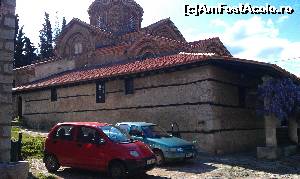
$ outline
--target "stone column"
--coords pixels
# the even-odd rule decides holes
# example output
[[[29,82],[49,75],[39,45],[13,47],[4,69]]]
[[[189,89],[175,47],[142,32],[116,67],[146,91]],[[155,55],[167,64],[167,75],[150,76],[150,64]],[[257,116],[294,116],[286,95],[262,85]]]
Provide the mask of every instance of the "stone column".
[[[278,158],[280,154],[280,150],[277,147],[277,138],[276,133],[278,121],[276,117],[273,115],[266,115],[264,116],[265,124],[265,130],[266,146],[264,147],[257,147],[257,157],[261,159],[276,159]],[[268,76],[265,76],[262,78],[263,82],[264,83],[265,83],[272,79],[272,78]],[[270,102],[268,98],[264,99],[264,107],[265,107],[269,106]]]
[[[277,147],[277,138],[276,134],[277,124],[277,120],[275,116],[273,115],[269,115],[271,116],[266,116],[264,117],[265,121],[265,128],[266,146],[269,147]],[[266,76],[265,75],[262,79],[264,84],[268,82],[270,80],[272,80],[272,77]],[[264,99],[264,106],[265,108],[269,106],[270,104],[270,103],[269,99]]]
[[[12,63],[14,51],[14,45],[15,23],[15,12],[16,0],[0,0],[0,11],[0,163],[10,162],[10,151],[11,145],[10,141],[11,133],[11,127],[10,127],[12,116],[12,83],[13,79],[12,74]]]
[[[266,146],[269,147],[277,147],[277,138],[276,134],[277,124],[277,118],[274,116],[265,116],[265,128],[266,142]]]
[[[296,117],[291,117],[291,119],[290,117],[288,121],[289,125],[288,123],[289,133],[289,138],[293,143],[298,144],[298,135],[297,133],[298,125]]]

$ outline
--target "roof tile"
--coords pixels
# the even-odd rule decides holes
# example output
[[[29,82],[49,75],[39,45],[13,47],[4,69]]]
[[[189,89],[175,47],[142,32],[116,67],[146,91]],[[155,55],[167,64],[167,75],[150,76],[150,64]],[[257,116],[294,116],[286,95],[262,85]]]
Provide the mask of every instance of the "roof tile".
[[[53,76],[49,78],[43,80],[39,80],[35,82],[14,88],[14,91],[25,91],[44,88],[52,86],[64,85],[69,84],[86,81],[93,80],[97,80],[124,75],[132,74],[162,69],[197,62],[203,61],[207,61],[211,59],[219,59],[217,60],[240,62],[252,64],[262,65],[271,67],[280,72],[291,74],[279,67],[278,66],[266,63],[254,61],[235,58],[215,56],[214,54],[200,53],[181,53],[175,55],[167,56],[139,61],[136,61],[125,64],[108,66],[109,67],[100,67],[92,69],[83,69],[75,71],[70,71],[63,74]]]

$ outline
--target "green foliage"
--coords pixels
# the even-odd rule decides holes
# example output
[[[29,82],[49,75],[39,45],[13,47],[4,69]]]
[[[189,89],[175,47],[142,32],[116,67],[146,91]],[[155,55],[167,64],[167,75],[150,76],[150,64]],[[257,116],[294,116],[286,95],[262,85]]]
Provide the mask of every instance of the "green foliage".
[[[45,138],[40,136],[34,136],[27,134],[23,133],[22,144],[22,155],[23,159],[32,158],[41,158],[43,157],[43,153],[44,147]],[[12,127],[12,139],[14,140],[18,140],[18,133],[21,131],[20,128],[16,127]]]
[[[46,175],[43,173],[39,173],[35,176],[34,177],[34,178],[39,179],[56,179],[56,177],[52,175]]]
[[[32,62],[36,60],[37,56],[35,52],[36,50],[36,49],[33,45],[28,37],[26,37],[24,31],[23,33],[24,26],[22,26],[19,30],[19,21],[18,16],[16,16],[16,20],[15,37],[15,43],[14,60],[14,64],[13,62],[14,68],[18,68],[24,66],[32,64]]]
[[[41,30],[40,31],[40,45],[39,43],[40,49],[40,57],[43,58],[48,58],[54,56],[53,43],[53,35],[51,23],[49,18],[49,14],[45,12],[45,16],[44,19],[45,21],[43,25],[43,29]]]
[[[19,68],[19,67],[23,66],[23,61],[22,63],[23,55],[23,48],[25,44],[24,40],[24,36],[23,27],[21,27],[17,33],[16,38],[15,44],[14,61],[14,66],[15,68]]]
[[[24,46],[24,55],[23,60],[25,64],[25,65],[29,65],[33,63],[37,58],[36,52],[35,54],[36,49],[29,38],[27,37],[25,37],[24,40],[25,45]]]
[[[66,23],[66,19],[67,18],[63,17],[62,24],[62,29],[61,27],[62,31],[65,27],[67,22]]]
[[[62,31],[65,27],[67,22],[66,23],[66,19],[67,18],[63,17],[61,23],[60,24],[59,20],[60,22],[58,12],[56,12],[56,17],[55,26],[53,32],[54,36],[54,40],[56,40]]]

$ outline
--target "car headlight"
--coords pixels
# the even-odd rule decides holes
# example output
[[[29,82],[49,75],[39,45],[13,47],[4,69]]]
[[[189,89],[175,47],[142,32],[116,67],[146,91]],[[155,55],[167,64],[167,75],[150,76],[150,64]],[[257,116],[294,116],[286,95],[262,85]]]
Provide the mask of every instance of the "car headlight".
[[[138,152],[136,151],[130,151],[130,155],[134,157],[139,157],[140,156]]]

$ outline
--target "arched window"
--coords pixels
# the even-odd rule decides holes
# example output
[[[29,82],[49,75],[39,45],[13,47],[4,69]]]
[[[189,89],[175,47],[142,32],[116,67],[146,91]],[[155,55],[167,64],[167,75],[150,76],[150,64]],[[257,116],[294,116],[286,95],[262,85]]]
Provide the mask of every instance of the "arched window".
[[[82,44],[80,43],[75,43],[74,48],[74,54],[77,55],[82,53]]]

